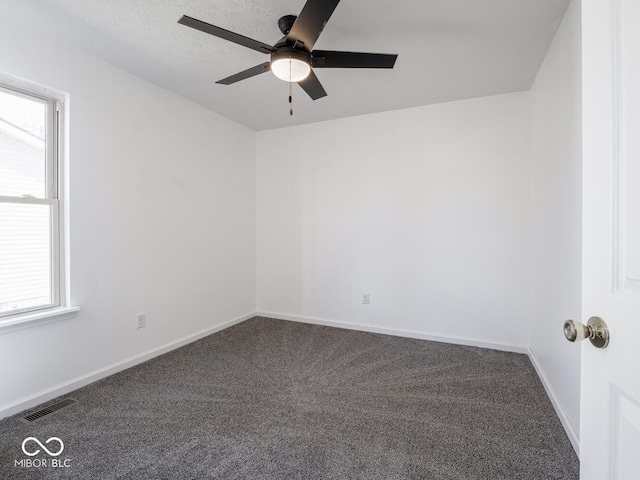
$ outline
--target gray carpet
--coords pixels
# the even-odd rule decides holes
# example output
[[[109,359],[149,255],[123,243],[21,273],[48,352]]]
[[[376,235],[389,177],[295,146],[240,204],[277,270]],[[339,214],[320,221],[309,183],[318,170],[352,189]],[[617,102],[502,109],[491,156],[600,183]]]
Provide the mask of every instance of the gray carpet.
[[[255,318],[66,395],[80,402],[26,426],[14,416],[0,421],[0,479],[172,479],[408,479],[459,480],[578,479],[579,463],[528,358],[524,355],[260,318]],[[59,457],[50,457],[44,452],[29,458],[21,450],[22,441],[30,435],[44,443],[50,436],[64,440],[65,449]],[[15,459],[49,459],[48,467],[15,467]],[[50,468],[51,458],[68,459],[68,467]],[[38,447],[32,440],[27,449],[32,454]],[[44,445],[55,451],[56,441]]]

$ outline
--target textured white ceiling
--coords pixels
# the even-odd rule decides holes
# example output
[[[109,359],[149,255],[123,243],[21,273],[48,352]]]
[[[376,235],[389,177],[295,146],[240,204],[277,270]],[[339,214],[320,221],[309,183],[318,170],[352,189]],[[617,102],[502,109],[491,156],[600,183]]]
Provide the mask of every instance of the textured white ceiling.
[[[185,14],[272,45],[282,36],[277,26],[277,19],[286,14],[298,15],[306,0],[11,0],[0,4],[0,15],[10,15],[18,22],[64,41],[255,130],[261,130],[467,98],[525,90],[530,86],[570,0],[342,0],[314,48],[400,54],[393,70],[319,69],[315,71],[329,96],[313,102],[297,85],[293,85],[294,117],[289,116],[288,85],[268,73],[228,86],[216,85],[215,81],[268,60],[268,56],[178,24],[177,20]]]

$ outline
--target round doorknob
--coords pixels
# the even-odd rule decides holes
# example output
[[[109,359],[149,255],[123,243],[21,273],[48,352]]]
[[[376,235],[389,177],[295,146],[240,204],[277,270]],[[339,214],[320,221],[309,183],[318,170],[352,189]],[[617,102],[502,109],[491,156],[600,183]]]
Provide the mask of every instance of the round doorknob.
[[[572,342],[581,341],[588,338],[593,345],[598,348],[605,348],[609,345],[610,335],[606,323],[601,318],[593,316],[589,320],[587,325],[571,320],[567,320],[564,324],[564,332],[566,339]]]

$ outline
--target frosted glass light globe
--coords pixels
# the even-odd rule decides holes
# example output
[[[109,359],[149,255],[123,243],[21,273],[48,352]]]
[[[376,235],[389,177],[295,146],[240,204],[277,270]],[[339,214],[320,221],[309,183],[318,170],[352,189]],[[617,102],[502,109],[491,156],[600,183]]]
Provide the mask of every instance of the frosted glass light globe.
[[[310,65],[305,61],[295,58],[286,57],[273,60],[271,63],[271,70],[276,77],[287,82],[299,82],[307,78],[311,70]]]

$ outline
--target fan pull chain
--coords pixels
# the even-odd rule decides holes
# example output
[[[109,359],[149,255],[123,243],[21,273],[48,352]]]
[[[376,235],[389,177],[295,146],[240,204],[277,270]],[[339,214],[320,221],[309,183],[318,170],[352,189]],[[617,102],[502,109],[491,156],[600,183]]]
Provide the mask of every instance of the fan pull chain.
[[[290,58],[290,62],[289,83],[289,97],[290,111],[290,115],[293,116],[293,110],[292,95],[292,91],[291,72],[291,60]]]

